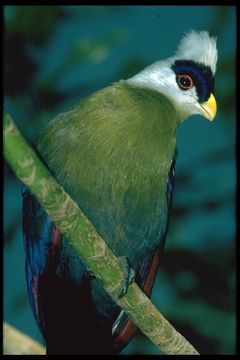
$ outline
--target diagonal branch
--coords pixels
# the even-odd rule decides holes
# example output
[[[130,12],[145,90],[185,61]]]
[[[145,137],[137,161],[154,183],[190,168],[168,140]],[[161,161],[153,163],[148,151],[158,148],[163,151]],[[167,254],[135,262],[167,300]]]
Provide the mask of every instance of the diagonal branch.
[[[97,232],[93,226],[76,204],[56,181],[22,136],[9,115],[7,113],[4,117],[4,154],[7,161],[21,181],[28,186],[29,189],[45,209],[49,216],[60,230],[62,234],[66,236],[69,241],[86,265],[93,273],[113,299],[127,314],[141,330],[155,344],[166,354],[192,354],[197,355],[198,353],[188,341],[179,333],[175,329],[162,315],[151,302],[149,298],[143,293],[136,283],[132,283],[129,287],[127,292],[123,297],[119,298],[119,292],[121,291],[124,278],[121,262],[114,254]]]

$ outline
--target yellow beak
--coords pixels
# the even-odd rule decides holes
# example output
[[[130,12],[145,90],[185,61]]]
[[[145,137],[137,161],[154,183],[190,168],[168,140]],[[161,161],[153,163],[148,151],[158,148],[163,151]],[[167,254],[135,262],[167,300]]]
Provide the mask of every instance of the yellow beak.
[[[205,103],[199,104],[202,115],[206,118],[211,121],[215,118],[217,110],[217,106],[215,98],[213,94],[211,94],[209,98]]]

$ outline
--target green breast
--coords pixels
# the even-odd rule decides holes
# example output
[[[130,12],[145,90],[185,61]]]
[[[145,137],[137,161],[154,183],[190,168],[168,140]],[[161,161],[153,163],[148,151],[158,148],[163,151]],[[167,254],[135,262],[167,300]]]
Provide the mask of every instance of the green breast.
[[[99,232],[115,251],[121,255],[125,243],[125,249],[138,248],[150,237],[155,241],[165,226],[166,204],[166,186],[168,178],[168,174],[175,149],[176,131],[179,119],[175,111],[167,99],[157,92],[133,87],[128,85],[124,80],[118,83],[97,92],[83,100],[73,108],[54,119],[38,139],[37,146],[52,172],[65,189],[78,203],[81,208],[93,223]]]

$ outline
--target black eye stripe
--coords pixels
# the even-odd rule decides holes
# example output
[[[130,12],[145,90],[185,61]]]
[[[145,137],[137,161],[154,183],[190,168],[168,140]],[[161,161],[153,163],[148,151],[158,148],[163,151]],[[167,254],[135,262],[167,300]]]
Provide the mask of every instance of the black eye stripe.
[[[176,76],[184,74],[189,75],[193,80],[197,92],[198,98],[200,103],[205,101],[207,101],[214,88],[214,78],[211,69],[203,64],[196,63],[190,60],[176,60],[172,68],[176,74]]]

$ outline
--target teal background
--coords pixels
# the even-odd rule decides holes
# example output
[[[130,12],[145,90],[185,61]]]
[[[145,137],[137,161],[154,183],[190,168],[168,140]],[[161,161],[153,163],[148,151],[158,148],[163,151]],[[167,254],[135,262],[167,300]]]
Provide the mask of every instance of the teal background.
[[[52,117],[94,91],[122,78],[128,78],[153,62],[172,55],[183,34],[190,29],[207,30],[218,39],[219,58],[215,83],[215,93],[218,105],[218,113],[215,121],[211,123],[198,116],[191,117],[178,128],[178,151],[175,188],[168,236],[164,255],[151,299],[165,316],[196,348],[202,354],[235,354],[235,199],[236,177],[235,159],[236,135],[235,101],[236,9],[231,6],[4,6],[4,107],[10,113],[26,138],[31,144]],[[4,320],[41,342],[42,338],[33,318],[27,296],[24,268],[24,253],[21,226],[21,184],[6,164],[4,170],[4,238],[3,267]],[[121,354],[160,354],[159,350],[138,331],[137,335]]]

